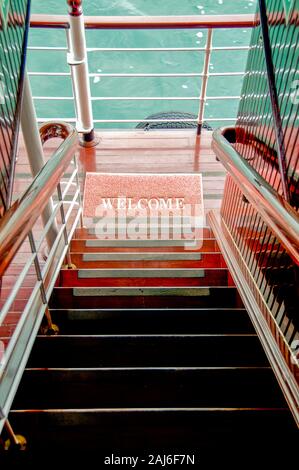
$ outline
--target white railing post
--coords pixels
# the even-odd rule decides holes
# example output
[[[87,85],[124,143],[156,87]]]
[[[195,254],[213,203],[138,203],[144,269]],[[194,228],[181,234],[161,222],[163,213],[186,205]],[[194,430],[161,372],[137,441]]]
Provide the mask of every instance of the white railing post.
[[[24,79],[23,98],[21,112],[21,123],[22,133],[31,171],[33,178],[37,175],[44,166],[46,162],[45,160],[37,122],[36,113],[33,101],[30,84],[27,72],[25,70]],[[56,221],[54,220],[49,229],[46,237],[48,245],[50,248],[57,236],[58,231]],[[42,219],[45,227],[53,212],[53,203],[51,199],[46,206],[42,214]]]
[[[82,134],[81,144],[85,146],[90,146],[96,144],[94,133],[94,127],[91,98],[89,75],[86,46],[84,19],[82,7],[82,0],[67,0],[69,11],[69,28],[67,31],[68,49],[67,60],[71,70],[73,92],[74,96],[76,116],[77,121],[76,126],[77,131]]]
[[[207,38],[205,50],[204,67],[203,65],[202,81],[201,92],[200,97],[199,110],[197,122],[197,135],[201,135],[202,126],[204,118],[204,113],[206,101],[207,85],[208,85],[209,71],[211,53],[212,49],[212,45],[213,29],[209,28],[207,32]]]

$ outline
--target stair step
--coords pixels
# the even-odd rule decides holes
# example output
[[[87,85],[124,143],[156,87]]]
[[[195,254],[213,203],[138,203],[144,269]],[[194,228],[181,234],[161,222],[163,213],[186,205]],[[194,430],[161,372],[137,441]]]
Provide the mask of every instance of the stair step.
[[[202,269],[211,268],[226,268],[225,261],[220,253],[178,252],[132,252],[131,250],[128,252],[103,252],[71,253],[72,261],[78,269],[83,268],[184,268]]]
[[[220,333],[218,334],[255,333],[248,315],[245,309],[184,309],[88,309],[71,309],[51,310],[52,320],[59,325],[61,334],[153,334],[161,334],[165,333],[174,334],[186,334],[190,333],[199,334]]]
[[[231,366],[268,366],[268,362],[259,341],[257,335],[173,335],[168,334],[164,335],[110,335],[52,336],[37,336],[28,364],[29,367],[174,367],[195,367],[200,366],[204,367]]]
[[[71,251],[79,253],[86,252],[99,252],[103,253],[132,252],[140,253],[149,252],[157,252],[188,253],[221,253],[215,239],[207,239],[197,240],[197,244],[186,242],[186,240],[131,240],[110,240],[88,239],[73,239],[71,242]]]
[[[147,287],[166,288],[183,287],[187,288],[191,287],[210,286],[226,286],[232,283],[227,269],[148,269],[129,269],[125,268],[113,269],[90,269],[69,270],[67,269],[61,270],[60,277],[56,284],[57,286],[66,287],[85,287],[89,288],[94,287],[124,287],[138,288]]]
[[[123,239],[125,240],[117,239],[107,239],[103,240],[99,239],[91,239],[85,241],[85,247],[130,247],[134,246],[139,248],[150,247],[192,247],[195,249],[202,245],[202,240],[174,239],[167,239],[163,240],[159,239],[158,240],[148,239]]]
[[[79,297],[108,296],[127,296],[131,297],[138,296],[180,296],[195,297],[210,296],[210,287],[168,287],[164,288],[154,287],[146,287],[142,288],[126,287],[115,288],[111,287],[104,288],[88,287],[84,287],[82,288],[73,288],[73,292],[74,296]]]
[[[178,253],[164,252],[143,252],[136,253],[132,252],[133,253],[85,253],[81,256],[83,261],[148,261],[186,261],[191,260],[200,261],[202,258],[202,254],[197,252],[190,252],[192,253],[184,252]]]
[[[82,279],[87,278],[155,278],[196,278],[205,276],[205,271],[202,269],[178,269],[174,268],[168,269],[156,269],[152,268],[134,269],[122,268],[124,269],[78,269],[78,277]]]
[[[107,308],[138,308],[191,307],[205,308],[216,307],[224,307],[228,308],[243,307],[242,302],[236,288],[232,287],[168,287],[164,288],[152,287],[144,287],[140,288],[128,287],[100,287],[102,288],[90,287],[71,288],[67,287],[55,287],[50,300],[50,308]]]
[[[57,465],[57,451],[68,451],[68,461],[72,458],[78,460],[78,452],[74,453],[74,449],[84,449],[84,456],[86,460],[86,452],[96,452],[98,463],[102,464],[107,456],[135,456],[148,460],[148,454],[195,454],[195,464],[200,468],[214,468],[212,462],[223,463],[240,465],[240,458],[246,457],[246,461],[259,462],[263,460],[268,464],[273,460],[277,464],[279,458],[285,463],[295,463],[293,452],[286,452],[287,447],[296,448],[297,430],[289,411],[284,409],[246,409],[234,407],[230,409],[214,408],[194,409],[114,409],[38,410],[11,411],[10,421],[14,428],[25,433],[32,452],[47,455],[47,461],[52,458]],[[273,442],[275,442],[279,435],[279,444],[273,453]],[[54,456],[48,449],[55,449]]]
[[[196,368],[186,369],[170,368],[160,369],[156,368],[136,369],[132,368],[122,369],[26,369],[13,404],[12,409],[55,409],[92,408],[161,407],[165,408],[182,407],[188,408],[201,407],[244,407],[248,408],[279,407],[287,407],[271,368],[233,368]]]

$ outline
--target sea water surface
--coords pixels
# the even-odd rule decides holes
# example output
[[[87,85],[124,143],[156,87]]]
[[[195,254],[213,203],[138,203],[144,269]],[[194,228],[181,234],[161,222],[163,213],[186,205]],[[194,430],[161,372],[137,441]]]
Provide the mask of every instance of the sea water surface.
[[[256,0],[87,0],[83,0],[84,14],[89,15],[196,15],[212,14],[216,15],[253,13],[256,9]],[[90,73],[190,73],[202,71],[204,55],[203,51],[180,52],[105,52],[91,51],[88,55]],[[200,93],[201,77],[184,77],[116,78],[95,76],[90,79],[92,97],[198,97]],[[154,30],[127,31],[112,30],[108,31],[90,30],[86,32],[87,47],[175,47],[204,47],[206,40],[206,30],[194,30]],[[178,111],[198,114],[198,101],[151,100],[131,101],[126,99],[113,101],[93,100],[93,112],[95,120],[116,119],[116,120],[129,119],[135,120],[144,119],[152,113]],[[43,99],[35,99],[38,117],[50,119],[56,118],[71,119],[75,117],[70,76],[37,76],[30,77],[34,97],[47,97],[70,98],[51,101]],[[30,72],[70,72],[66,60],[66,50],[47,51],[33,50],[28,53],[27,67]],[[213,51],[211,56],[210,73],[229,72],[244,72],[246,63],[247,51]],[[239,99],[227,100],[207,100],[205,111],[205,119],[214,127],[225,124],[222,118],[235,118]],[[240,96],[242,76],[209,76],[207,96]],[[249,44],[251,32],[249,28],[215,30],[213,36],[213,46],[245,46]],[[29,46],[43,46],[66,47],[66,38],[64,30],[30,29]],[[32,0],[32,13],[65,14],[67,10],[66,0]],[[96,127],[114,128],[135,127],[138,123],[96,123]]]

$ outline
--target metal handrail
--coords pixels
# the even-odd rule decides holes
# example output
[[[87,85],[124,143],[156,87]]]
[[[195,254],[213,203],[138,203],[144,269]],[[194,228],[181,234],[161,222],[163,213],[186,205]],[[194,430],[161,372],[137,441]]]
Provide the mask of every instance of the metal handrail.
[[[196,29],[205,28],[227,28],[252,27],[256,20],[254,15],[249,14],[239,15],[204,15],[182,16],[85,16],[84,23],[86,29],[184,29],[188,29],[192,28]],[[33,14],[30,20],[30,26],[34,28],[58,28],[67,29],[69,26],[69,17],[65,15],[49,15]]]
[[[86,50],[88,52],[196,52],[205,51],[205,47],[132,47],[126,47],[122,48],[118,47],[87,47]],[[52,46],[29,46],[26,50],[37,51],[56,51],[65,52],[68,50],[67,47]],[[216,46],[212,48],[214,52],[220,51],[243,50],[249,50],[249,46]]]
[[[107,73],[93,72],[89,74],[89,77],[97,77],[130,78],[137,78],[166,77],[203,77],[203,73],[199,72],[179,73],[135,73]],[[70,72],[28,72],[28,76],[71,76]],[[214,72],[209,73],[209,76],[221,77],[224,76],[244,76],[244,72],[240,71],[235,72]]]
[[[172,122],[179,122],[178,119],[165,119],[160,119],[94,119],[94,123],[143,123]],[[235,122],[237,117],[232,117],[230,118],[205,118],[205,122]],[[196,123],[198,119],[185,118],[181,118],[183,119],[179,119],[180,122],[189,122]],[[75,123],[77,119],[73,117],[71,118],[63,117],[62,120],[69,123]],[[37,118],[37,123],[42,123],[47,121],[50,119],[46,117],[41,117]],[[56,121],[60,118],[56,117],[58,118],[53,118],[54,121]]]
[[[243,159],[233,146],[235,133],[235,128],[222,128],[214,131],[213,136],[212,147],[215,153],[244,194],[250,203],[254,206],[265,222],[273,231],[295,263],[299,266],[299,215],[287,201],[275,191],[263,177]]]
[[[70,124],[49,122],[40,129],[41,142],[44,143],[51,138],[60,138],[64,140],[49,161],[35,178],[21,198],[15,202],[0,222],[0,277],[3,275],[15,255],[34,224],[43,211],[60,179],[64,173],[73,157],[76,150],[78,141],[77,132]]]
[[[133,100],[131,101],[142,100],[172,100],[191,101],[189,100],[198,101],[202,101],[203,98],[196,96],[190,96],[186,97],[178,96],[133,96],[109,96],[105,97],[92,97],[91,100],[94,101],[100,101],[100,100],[104,101],[111,100],[109,101],[118,100]],[[70,96],[33,96],[33,100],[46,101],[67,101],[74,99]],[[241,98],[238,96],[206,96],[206,101],[210,100],[214,101],[221,100],[238,100]]]
[[[40,136],[42,144],[53,138],[62,138],[63,142],[54,153],[48,162],[44,165],[22,197],[17,201],[0,222],[0,276],[2,276],[13,260],[19,268],[14,284],[5,297],[0,314],[0,327],[4,328],[7,341],[0,356],[0,434],[3,426],[10,427],[7,420],[11,406],[35,339],[43,320],[47,331],[54,334],[59,330],[52,322],[48,303],[63,261],[66,260],[68,267],[72,266],[69,246],[75,230],[80,222],[82,227],[82,210],[76,153],[78,138],[76,130],[68,124],[61,122],[50,122],[41,127]],[[35,275],[29,278],[30,289],[22,300],[25,304],[17,320],[11,323],[10,315],[20,290],[31,269]],[[40,233],[39,219],[53,195],[57,195],[58,199],[43,228]],[[48,248],[46,260],[44,260],[47,234],[55,222],[56,234]],[[30,249],[25,260],[18,260],[18,254],[24,251],[19,249],[23,243],[28,244]]]

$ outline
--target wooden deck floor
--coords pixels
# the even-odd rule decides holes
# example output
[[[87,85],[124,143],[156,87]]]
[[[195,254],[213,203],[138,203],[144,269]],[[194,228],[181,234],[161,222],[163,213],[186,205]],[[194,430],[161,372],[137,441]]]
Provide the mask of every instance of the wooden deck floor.
[[[125,131],[121,130],[103,131],[96,133],[100,143],[95,147],[89,148],[79,147],[78,151],[80,166],[80,174],[83,182],[85,171],[95,172],[154,173],[201,173],[203,178],[204,202],[206,211],[220,207],[224,187],[225,171],[221,163],[217,162],[211,147],[211,132],[203,130],[202,136],[196,139],[195,130],[157,130],[153,131],[133,130]],[[14,195],[15,198],[23,192],[31,180],[31,174],[21,135],[16,169]],[[49,157],[60,142],[52,139],[45,147],[45,156]]]

